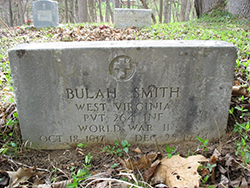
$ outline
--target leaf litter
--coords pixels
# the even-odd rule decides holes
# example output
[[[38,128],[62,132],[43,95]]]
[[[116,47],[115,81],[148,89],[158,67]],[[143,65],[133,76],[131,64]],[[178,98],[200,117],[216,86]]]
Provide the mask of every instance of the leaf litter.
[[[100,145],[94,148],[87,147],[83,149],[76,148],[64,151],[40,151],[22,147],[18,150],[14,150],[8,155],[2,154],[0,158],[0,187],[64,187],[73,181],[72,174],[77,173],[77,169],[84,169],[85,157],[90,152],[92,156],[91,165],[89,169],[91,176],[79,182],[80,187],[86,186],[91,187],[124,187],[128,186],[141,187],[195,187],[212,185],[215,187],[239,187],[244,188],[250,186],[250,169],[249,165],[243,165],[243,159],[237,158],[234,154],[236,147],[234,140],[238,139],[238,135],[228,135],[219,141],[223,142],[222,153],[217,150],[219,144],[215,141],[207,154],[200,152],[202,150],[193,148],[193,145],[199,145],[199,143],[186,143],[179,145],[178,152],[182,155],[174,155],[170,158],[165,157],[164,146],[152,147],[154,146],[142,146],[134,148],[130,148],[130,152],[122,157],[118,157],[113,154],[100,152],[105,145]],[[19,43],[42,42],[70,42],[75,41],[142,40],[159,39],[168,39],[163,34],[155,31],[151,32],[133,27],[125,29],[116,29],[110,26],[105,25],[95,26],[97,25],[74,26],[66,25],[58,28],[38,29],[32,27],[28,28],[21,27],[9,30],[0,30],[1,48],[6,49],[6,52],[1,51],[2,55],[1,63],[7,64],[5,69],[1,66],[0,76],[1,86],[0,96],[6,100],[1,101],[0,110],[0,128],[3,135],[10,135],[15,128],[14,134],[18,137],[21,133],[18,129],[18,123],[6,125],[9,120],[15,120],[14,113],[16,109],[15,103],[10,100],[14,98],[13,90],[10,87],[9,80],[7,76],[9,68],[7,54],[7,50]],[[250,97],[249,90],[249,84],[246,78],[250,70],[249,66],[241,67],[236,68],[234,85],[232,89],[232,96],[239,96]],[[243,102],[236,97],[232,97],[231,107],[237,106],[246,109],[250,109],[249,103]],[[1,148],[4,148],[4,143],[13,139],[11,136],[4,138],[1,136]],[[230,116],[228,130],[231,133],[234,122],[236,122]],[[183,155],[187,155],[187,148],[193,149],[193,156],[183,157]],[[240,112],[234,111],[233,113],[236,119],[240,116]],[[206,182],[199,181],[207,176],[209,177]],[[249,117],[245,115],[243,121],[249,121]],[[244,63],[249,59],[239,59]],[[22,143],[19,138],[18,142]]]
[[[202,165],[198,162],[203,162],[207,161],[206,157],[199,155],[189,156],[188,158],[184,158],[179,155],[175,155],[170,158],[170,159],[166,157],[162,159],[154,175],[154,182],[157,183],[162,183],[166,184],[170,188],[179,187],[177,188],[192,187],[199,187],[199,182],[201,177],[198,172],[197,170],[200,165]]]

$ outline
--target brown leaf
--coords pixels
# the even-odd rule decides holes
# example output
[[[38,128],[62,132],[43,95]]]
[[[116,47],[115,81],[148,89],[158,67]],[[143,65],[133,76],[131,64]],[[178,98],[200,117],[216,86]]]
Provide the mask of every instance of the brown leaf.
[[[222,161],[221,154],[217,149],[214,149],[213,155],[210,157],[210,162],[209,160],[210,165],[217,164],[217,162],[218,162]],[[214,168],[213,166],[212,171],[210,175],[211,180],[214,184],[216,182],[215,179],[215,166]]]
[[[131,160],[131,158],[127,159],[125,159],[126,165],[127,168],[133,170],[138,169],[142,169],[149,168],[151,165],[151,163],[147,160],[146,155],[143,155],[140,159],[138,163],[136,160]]]
[[[238,86],[233,86],[232,91],[232,95],[237,96],[241,96],[242,95],[246,97],[250,97],[250,96],[249,92],[248,92],[246,87],[242,87],[241,85],[236,85]]]
[[[29,168],[23,169],[25,168],[20,168],[15,172],[11,171],[7,171],[7,172],[10,177],[10,184],[13,188],[13,186],[17,186],[21,183],[25,182],[33,176],[38,175],[40,175],[40,173],[36,172],[36,167],[32,167],[34,168]]]
[[[236,85],[240,85],[239,81],[235,80],[234,81],[235,86]]]
[[[140,158],[139,163],[139,167],[141,167],[137,169],[142,169],[149,168],[151,165],[150,159],[149,161],[147,157],[145,156],[147,155],[144,155]]]
[[[108,183],[108,181],[101,181],[103,182],[99,182],[96,184],[96,188],[102,188],[106,187],[106,186]]]
[[[7,172],[5,171],[0,171],[0,187],[5,187],[9,185],[10,178]]]
[[[235,187],[239,187],[241,181],[241,177],[238,178],[232,181],[230,181],[230,186]]]
[[[126,163],[123,159],[119,158],[118,157],[119,161],[124,168],[127,168]]]
[[[225,168],[220,165],[218,165],[218,168],[221,174],[225,174],[227,171]]]
[[[215,166],[214,168],[213,166],[212,171],[210,175],[211,180],[214,184],[215,182]],[[212,165],[217,163],[216,162],[217,160],[216,161],[216,156],[214,155],[212,155],[209,162],[211,166]]]
[[[228,187],[228,185],[229,181],[227,177],[223,175],[221,175],[221,177],[220,184],[218,185],[222,185],[218,187]]]
[[[158,155],[155,153],[150,153],[147,155],[143,154],[139,161],[133,160],[130,158],[123,160],[125,161],[121,160],[120,159],[120,163],[126,168],[131,169],[129,170],[141,169],[145,169],[150,168],[150,167],[152,163],[157,157]]]
[[[151,167],[144,172],[144,178],[146,182],[148,182],[154,174],[157,168],[161,161],[159,160],[157,160],[153,163],[152,163]]]
[[[217,162],[222,161],[221,154],[216,148],[213,153],[213,155],[215,158]]]
[[[231,171],[236,171],[242,168],[239,162],[234,159],[230,154],[226,154],[225,158],[226,162],[225,165],[229,167],[232,167],[231,169],[233,170]]]
[[[240,188],[248,188],[248,184],[245,178],[243,178],[242,181]]]
[[[133,151],[137,153],[142,154],[142,152],[138,146],[137,148],[133,150]]]
[[[201,173],[202,177],[204,177],[209,174],[210,174],[210,172],[207,168],[203,168],[202,170],[201,168]]]
[[[37,188],[62,188],[67,186],[65,185],[69,185],[68,184],[73,182],[73,179],[69,180],[67,180],[54,183],[50,184],[52,185],[42,184],[38,185]]]
[[[147,157],[148,161],[152,162],[151,163],[155,161],[157,159],[161,159],[162,158],[162,154],[161,153],[151,152],[147,154]]]
[[[78,27],[76,32],[79,36],[81,34],[80,29]]]
[[[200,166],[199,162],[204,162],[208,160],[205,157],[201,155],[191,156],[187,158],[183,158],[178,155],[177,155],[170,158],[172,159],[166,158],[161,159],[161,163],[157,169],[154,176],[154,181],[158,183],[162,183],[167,184],[170,188],[177,187],[199,187],[199,183],[200,177],[196,169]]]

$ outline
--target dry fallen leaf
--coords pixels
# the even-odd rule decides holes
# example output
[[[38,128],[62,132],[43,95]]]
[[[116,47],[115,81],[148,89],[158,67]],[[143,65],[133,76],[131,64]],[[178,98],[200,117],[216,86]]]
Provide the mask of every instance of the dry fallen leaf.
[[[16,187],[21,183],[25,182],[33,176],[40,175],[40,173],[36,172],[36,167],[32,167],[34,168],[29,168],[23,169],[25,168],[20,168],[15,172],[11,171],[7,171],[8,174],[10,178],[10,183],[8,184],[12,187]]]
[[[96,184],[96,188],[103,188],[107,186],[105,185],[107,185],[109,181],[101,181],[103,182],[99,182]]]
[[[221,178],[219,186],[220,185],[223,187],[228,187],[228,185],[229,181],[227,177],[223,175],[221,175]]]
[[[165,158],[161,160],[161,163],[157,169],[154,176],[154,182],[157,183],[162,183],[166,184],[170,188],[176,187],[180,188],[189,187],[199,187],[199,184],[200,176],[197,171],[197,169],[200,165],[199,161],[200,162],[204,162],[208,161],[205,157],[201,155],[191,156],[187,158],[183,158],[178,155],[176,155],[169,159],[170,158]]]
[[[232,91],[232,95],[235,96],[239,96],[244,95],[246,97],[250,97],[250,95],[248,91],[247,90],[248,88],[247,87],[243,87],[240,85],[235,85],[237,86],[233,86]]]
[[[9,185],[10,178],[7,172],[5,171],[0,171],[0,187],[5,187]]]
[[[239,161],[238,163],[238,161],[234,159],[234,157],[229,154],[226,154],[225,159],[226,161],[225,166],[230,167],[231,167],[232,172],[233,171],[237,171],[241,169],[242,167],[240,163]]]
[[[151,164],[151,167],[144,172],[144,178],[146,182],[148,182],[154,174],[157,168],[161,161],[160,160],[156,160],[155,162]]]
[[[138,146],[137,148],[133,150],[133,151],[137,153],[142,154],[142,152],[140,148]]]
[[[231,180],[229,185],[232,187],[237,187],[238,188],[239,187],[242,180],[241,181],[242,177],[238,177],[238,178],[232,181]]]
[[[130,158],[124,160],[120,160],[120,162],[123,166],[123,167],[131,170],[140,169],[147,169],[151,167],[152,162],[156,160],[159,156],[159,154],[152,152],[151,153],[142,155],[142,156],[139,161],[134,160]]]
[[[40,188],[63,188],[67,186],[68,184],[73,182],[73,179],[69,180],[66,180],[53,183],[49,184],[51,185],[45,184],[40,184],[35,187]]]
[[[212,182],[215,183],[215,167],[213,167],[211,173],[210,172],[210,177]],[[217,164],[216,163],[216,156],[214,155],[212,155],[209,162],[210,164],[211,165]]]
[[[146,155],[144,155],[140,158],[139,162],[135,160],[131,160],[131,158],[127,159],[125,159],[126,165],[128,169],[132,169],[133,170],[138,169],[142,169],[149,168],[151,165],[151,163],[147,160]]]
[[[212,156],[211,156],[209,161],[210,165],[216,164],[217,167],[217,162],[223,161],[222,160],[221,153],[216,149],[215,149]],[[215,179],[215,167],[213,167],[212,170],[212,172],[210,172],[210,177],[212,182],[214,183],[216,182]]]
[[[221,174],[225,174],[227,171],[223,166],[219,165],[218,164],[218,168]]]
[[[242,177],[242,182],[240,188],[249,188],[248,185],[247,180],[246,182],[245,176],[243,179]]]
[[[235,80],[234,81],[235,86],[236,85],[240,85],[239,81]]]

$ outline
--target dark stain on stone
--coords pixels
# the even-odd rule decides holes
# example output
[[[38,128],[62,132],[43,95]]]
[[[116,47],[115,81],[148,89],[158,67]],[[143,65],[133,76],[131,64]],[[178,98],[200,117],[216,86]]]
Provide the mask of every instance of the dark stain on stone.
[[[188,114],[186,118],[186,124],[185,129],[187,132],[191,130],[193,125],[194,125],[194,121],[197,115],[198,104],[197,106],[196,101],[196,100],[194,96],[190,96],[192,97],[188,98]]]
[[[25,50],[17,50],[16,53],[19,58],[23,57],[24,53],[25,55]]]
[[[89,73],[86,71],[84,71],[83,74],[85,76],[89,76]]]

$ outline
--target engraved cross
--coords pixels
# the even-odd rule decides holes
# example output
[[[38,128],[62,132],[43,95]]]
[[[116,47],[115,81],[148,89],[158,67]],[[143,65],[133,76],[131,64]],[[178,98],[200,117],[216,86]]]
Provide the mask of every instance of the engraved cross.
[[[46,8],[46,4],[44,3],[42,5],[44,10]]]
[[[117,70],[118,70],[118,79],[125,78],[126,76],[126,71],[130,69],[131,68],[130,61],[129,59],[121,58],[120,57],[119,61],[115,62],[114,65],[114,69]]]

